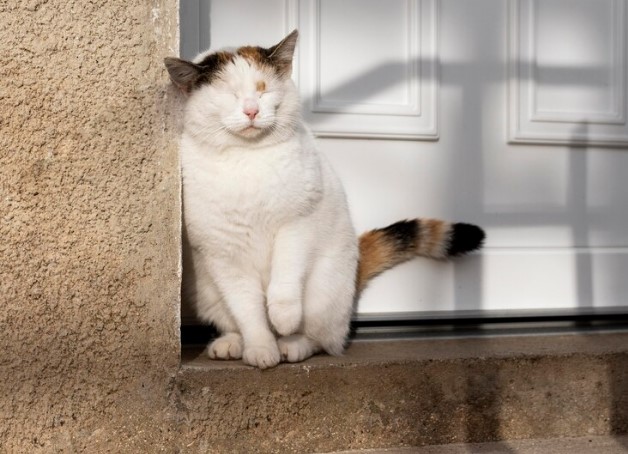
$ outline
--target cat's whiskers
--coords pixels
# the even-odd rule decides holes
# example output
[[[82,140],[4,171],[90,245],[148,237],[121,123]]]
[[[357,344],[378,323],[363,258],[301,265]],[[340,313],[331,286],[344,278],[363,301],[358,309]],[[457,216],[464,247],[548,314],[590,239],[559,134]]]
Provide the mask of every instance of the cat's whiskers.
[[[220,135],[225,135],[230,132],[228,128],[224,125],[220,123],[216,124],[209,124],[204,126],[198,130],[198,135],[202,137],[203,139],[210,140]]]

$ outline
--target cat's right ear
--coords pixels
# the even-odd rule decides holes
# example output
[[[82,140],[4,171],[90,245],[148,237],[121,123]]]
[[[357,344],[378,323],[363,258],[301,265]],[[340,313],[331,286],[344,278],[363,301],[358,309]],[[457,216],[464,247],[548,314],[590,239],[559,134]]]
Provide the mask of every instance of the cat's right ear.
[[[189,94],[200,78],[202,72],[201,68],[197,65],[188,61],[177,58],[168,57],[164,59],[164,63],[168,71],[170,78],[174,85],[187,94]]]
[[[279,43],[268,49],[269,58],[278,69],[279,73],[289,78],[292,70],[292,61],[298,37],[298,30],[295,29]]]

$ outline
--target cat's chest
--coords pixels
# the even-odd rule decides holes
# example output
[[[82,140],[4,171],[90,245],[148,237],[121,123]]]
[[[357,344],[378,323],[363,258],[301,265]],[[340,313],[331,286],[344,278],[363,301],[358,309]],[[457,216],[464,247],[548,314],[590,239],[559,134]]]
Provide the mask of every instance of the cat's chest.
[[[228,221],[252,224],[282,222],[295,216],[304,215],[313,210],[322,194],[322,184],[319,164],[315,156],[303,156],[292,150],[283,149],[266,151],[262,150],[238,151],[216,155],[205,156],[188,163],[191,167],[184,170],[184,182],[187,202],[192,199],[197,208]]]

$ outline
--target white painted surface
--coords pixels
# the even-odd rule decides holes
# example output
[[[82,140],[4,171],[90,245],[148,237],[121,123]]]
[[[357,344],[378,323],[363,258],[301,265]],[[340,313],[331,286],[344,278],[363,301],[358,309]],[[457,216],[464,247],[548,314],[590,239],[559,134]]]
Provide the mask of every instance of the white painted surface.
[[[485,251],[450,264],[418,259],[380,276],[365,292],[359,306],[360,313],[389,312],[450,311],[472,309],[533,309],[628,306],[628,191],[628,114],[625,0],[474,0],[373,0],[331,1],[298,0],[252,1],[211,1],[211,43],[217,47],[256,43],[271,46],[297,25],[302,34],[295,79],[299,82],[305,101],[305,114],[320,137],[320,147],[330,158],[344,181],[357,229],[361,231],[411,217],[426,216],[473,222],[485,227],[488,237]]]
[[[627,13],[626,0],[511,0],[509,25],[511,85],[510,114],[511,128],[510,137],[513,142],[540,142],[570,144],[576,143],[624,145],[628,141],[628,98],[626,94],[628,74],[626,70],[627,50],[626,37]]]
[[[436,0],[390,0],[383,8],[381,0],[305,0],[292,3],[294,21],[287,23],[288,28],[298,28],[300,32],[300,55],[296,79],[301,90],[305,118],[320,136],[385,138],[434,140],[438,138],[438,62],[437,45],[438,27],[437,4]]]

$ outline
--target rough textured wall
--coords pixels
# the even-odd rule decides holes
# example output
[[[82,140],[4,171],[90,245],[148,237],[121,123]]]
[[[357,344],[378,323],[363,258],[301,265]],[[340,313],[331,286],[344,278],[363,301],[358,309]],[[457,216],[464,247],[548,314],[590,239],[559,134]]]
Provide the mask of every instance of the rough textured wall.
[[[156,452],[168,438],[168,425],[158,422],[170,419],[168,394],[179,360],[178,323],[179,273],[179,182],[175,132],[167,115],[172,97],[162,65],[163,56],[175,54],[178,40],[177,0],[150,0],[145,2],[66,0],[2,0],[0,8],[0,452]]]

